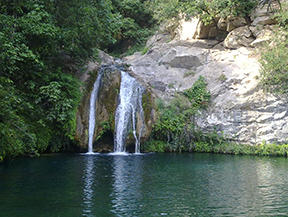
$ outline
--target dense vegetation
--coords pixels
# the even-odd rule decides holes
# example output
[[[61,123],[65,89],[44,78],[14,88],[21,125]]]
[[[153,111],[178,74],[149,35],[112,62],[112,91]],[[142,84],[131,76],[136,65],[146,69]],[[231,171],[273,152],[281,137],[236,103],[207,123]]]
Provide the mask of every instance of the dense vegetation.
[[[68,1],[46,0],[25,0],[21,1],[11,0],[3,0],[0,4],[0,100],[0,161],[5,157],[10,157],[22,154],[35,154],[47,150],[56,151],[70,146],[73,139],[75,128],[75,116],[80,96],[79,90],[80,84],[78,77],[85,62],[94,57],[96,48],[106,46],[116,40],[114,36],[117,25],[119,14],[112,13],[112,3],[108,1],[74,0]]]
[[[145,8],[145,1],[137,0],[72,0],[68,1],[50,0],[2,0],[0,4],[0,109],[0,161],[4,158],[25,154],[36,155],[40,152],[47,151],[56,151],[73,148],[77,106],[82,98],[79,89],[81,85],[79,78],[87,61],[97,59],[97,48],[112,51],[122,52],[132,45],[140,46],[151,32],[152,26],[156,23],[150,10]]]
[[[288,58],[288,54],[287,50],[288,46],[288,13],[287,15],[288,3],[282,5],[282,10],[274,15],[278,21],[279,25],[279,31],[275,35],[271,42],[267,43],[263,48],[261,54],[261,58],[260,62],[262,67],[261,74],[261,80],[264,87],[267,91],[277,94],[281,97],[287,98],[288,90],[288,66],[287,62]]]
[[[193,1],[185,0],[71,0],[67,1],[51,0],[1,0],[0,7],[0,162],[3,158],[26,154],[34,155],[44,151],[59,151],[73,147],[76,122],[75,118],[77,109],[81,96],[79,89],[81,85],[79,78],[86,62],[96,58],[98,48],[111,52],[118,55],[129,49],[133,52],[144,44],[147,37],[153,32],[153,28],[158,24],[169,19],[179,20],[181,12],[188,16],[199,16],[208,23],[213,22],[216,16],[226,16],[230,14],[247,18],[253,7],[260,1],[242,0],[197,0]],[[173,150],[184,150],[190,147],[182,147],[183,142],[192,139],[196,141],[212,141],[221,137],[214,138],[214,134],[205,136],[198,132],[193,123],[193,119],[197,114],[198,109],[206,106],[209,100],[209,93],[205,93],[205,85],[204,78],[199,78],[197,91],[193,88],[175,98],[170,105],[160,105],[159,110],[161,114],[159,121],[156,125],[153,139],[159,141],[169,141],[169,147],[164,147]],[[273,89],[281,93],[286,93],[287,89],[287,45],[287,15],[284,10],[277,15],[283,34],[278,34],[277,47],[270,46],[268,53],[263,52],[263,83],[267,88]],[[271,0],[261,0],[259,4],[270,4]],[[186,124],[187,120],[191,120],[191,124]],[[198,96],[199,90],[204,92]]]
[[[157,103],[159,116],[152,133],[151,138],[143,148],[149,151],[186,151],[190,149],[193,141],[199,140],[203,141],[204,137],[199,132],[196,127],[194,123],[195,116],[198,115],[199,110],[206,108],[210,99],[210,93],[206,91],[206,84],[204,77],[200,76],[193,86],[189,89],[183,93],[179,93],[179,95],[174,97],[168,105],[165,105],[163,101],[159,99]]]

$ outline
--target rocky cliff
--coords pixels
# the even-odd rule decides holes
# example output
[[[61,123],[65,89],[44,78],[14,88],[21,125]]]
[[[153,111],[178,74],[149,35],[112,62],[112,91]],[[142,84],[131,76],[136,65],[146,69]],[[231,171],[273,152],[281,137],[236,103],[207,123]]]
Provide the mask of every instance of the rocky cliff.
[[[117,107],[119,103],[119,93],[121,81],[121,71],[125,70],[132,75],[133,73],[128,71],[126,65],[115,63],[113,58],[102,51],[99,51],[99,56],[100,62],[90,62],[87,67],[87,71],[83,75],[81,79],[84,84],[82,91],[83,95],[81,103],[78,109],[77,117],[76,140],[78,140],[81,150],[87,150],[88,140],[89,115],[90,109],[90,97],[93,86],[99,73],[103,74],[102,75],[99,90],[99,94],[96,101],[95,112],[96,119],[95,120],[96,124],[93,139],[93,149],[97,152],[109,152],[113,151],[113,147],[115,130],[115,115]],[[142,82],[142,86],[145,88],[142,98],[142,103],[144,115],[144,125],[138,121],[137,122],[136,131],[138,132],[141,127],[141,143],[149,137],[155,117],[154,95],[150,92],[150,87],[146,84]],[[132,147],[135,142],[132,132],[128,134],[127,145]],[[136,115],[139,120],[140,114],[136,114]],[[139,81],[141,84],[141,80],[139,77]]]
[[[275,20],[271,18],[266,8],[256,8],[251,17],[252,23],[247,24],[245,20],[229,17],[225,20],[219,19],[215,34],[215,26],[204,26],[199,20],[183,21],[178,29],[175,39],[171,41],[167,35],[158,33],[147,42],[148,52],[144,55],[137,53],[126,58],[126,62],[131,65],[130,69],[152,87],[157,96],[168,102],[177,91],[183,91],[191,87],[201,74],[208,83],[208,90],[212,93],[211,102],[207,110],[203,110],[196,120],[197,124],[204,132],[216,129],[218,133],[223,133],[238,142],[249,144],[256,144],[264,141],[269,142],[284,143],[288,135],[288,104],[273,95],[263,92],[259,79],[259,73],[260,67],[255,47],[261,46],[263,42],[269,40],[275,28]]]

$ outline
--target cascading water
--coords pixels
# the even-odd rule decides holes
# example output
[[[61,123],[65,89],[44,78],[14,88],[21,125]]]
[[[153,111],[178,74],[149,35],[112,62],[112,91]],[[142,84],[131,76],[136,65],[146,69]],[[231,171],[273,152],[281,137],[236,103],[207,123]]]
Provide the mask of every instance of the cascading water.
[[[140,153],[140,143],[141,133],[143,129],[144,123],[144,114],[142,104],[142,97],[144,89],[136,79],[130,76],[127,72],[121,71],[121,79],[120,92],[119,94],[120,98],[120,102],[117,108],[115,118],[115,125],[114,150],[115,153],[125,153],[126,149],[125,144],[127,136],[130,130],[132,129],[135,140],[135,153]],[[140,115],[141,126],[137,135],[137,123],[139,120],[137,113]]]
[[[90,104],[89,123],[89,128],[88,147],[88,154],[93,154],[93,139],[95,127],[96,115],[95,113],[96,109],[96,103],[98,96],[99,89],[103,73],[101,70],[94,84],[93,89],[90,96]]]

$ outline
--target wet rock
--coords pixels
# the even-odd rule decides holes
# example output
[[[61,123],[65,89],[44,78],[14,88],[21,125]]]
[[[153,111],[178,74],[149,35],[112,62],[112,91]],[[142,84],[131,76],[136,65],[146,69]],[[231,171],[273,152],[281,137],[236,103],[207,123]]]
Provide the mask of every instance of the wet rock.
[[[93,85],[99,73],[103,73],[100,87],[99,88],[99,94],[96,103],[96,123],[93,141],[93,145],[94,151],[101,152],[108,152],[113,151],[115,128],[115,115],[118,104],[121,79],[121,70],[128,70],[124,66],[116,64],[98,66],[100,65],[96,63],[89,63],[87,74],[85,80],[85,86],[82,90],[84,94],[80,106],[78,107],[76,133],[75,134],[75,138],[78,142],[82,151],[87,150],[88,140],[89,115],[90,105],[90,95],[93,88]],[[145,115],[144,126],[140,125],[140,119],[137,123],[136,129],[143,128],[141,136],[141,142],[144,142],[150,135],[155,118],[156,118],[155,113],[154,95],[151,93],[149,85],[145,83],[140,79],[145,90],[142,99],[144,114]],[[103,55],[106,59],[105,63],[108,63],[112,59],[105,54]],[[129,141],[135,143],[133,137]],[[137,114],[137,118],[139,118],[140,114]]]

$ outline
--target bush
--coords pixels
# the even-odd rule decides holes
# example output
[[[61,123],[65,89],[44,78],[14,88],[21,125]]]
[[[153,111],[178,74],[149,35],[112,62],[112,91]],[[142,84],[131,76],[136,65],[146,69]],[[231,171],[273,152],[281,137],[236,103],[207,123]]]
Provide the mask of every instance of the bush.
[[[201,134],[201,132],[195,132],[194,119],[196,114],[197,116],[199,109],[207,108],[210,98],[210,93],[206,89],[207,84],[205,81],[204,77],[200,76],[190,89],[186,90],[183,94],[181,92],[177,95],[170,101],[169,105],[165,105],[162,101],[158,99],[156,103],[158,107],[159,116],[152,133],[152,140],[156,145],[155,141],[162,141],[166,143],[165,150],[170,151],[176,152],[186,151],[191,149],[190,145],[193,140],[197,140]],[[213,140],[214,133],[210,135],[209,139]],[[208,136],[204,138],[208,140]],[[160,144],[164,147],[162,143]]]
[[[287,24],[288,16],[287,14],[288,4],[283,4],[283,10],[274,15],[279,23],[279,30],[277,34],[276,33],[271,42],[266,44],[261,51],[261,56],[260,63],[261,65],[260,78],[263,85],[264,89],[275,94],[286,95],[288,94],[288,63],[287,65],[288,54],[287,50],[288,44],[288,29]]]
[[[168,146],[166,142],[152,139],[149,140],[142,145],[141,149],[145,151],[146,152],[165,152],[167,150],[167,146]]]

